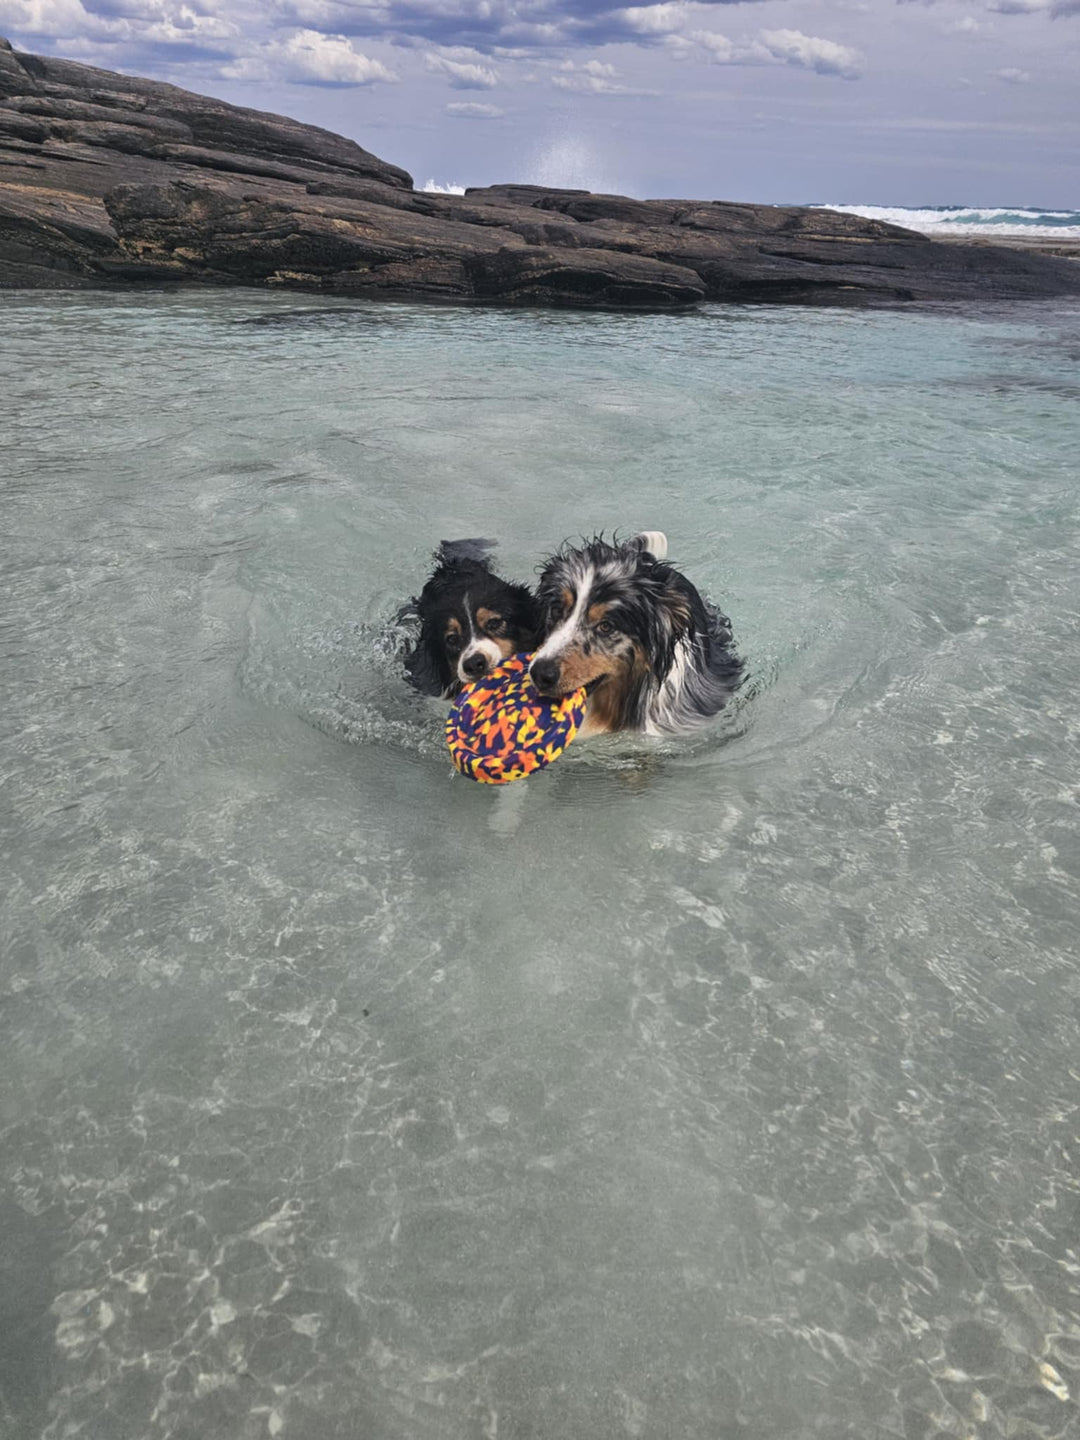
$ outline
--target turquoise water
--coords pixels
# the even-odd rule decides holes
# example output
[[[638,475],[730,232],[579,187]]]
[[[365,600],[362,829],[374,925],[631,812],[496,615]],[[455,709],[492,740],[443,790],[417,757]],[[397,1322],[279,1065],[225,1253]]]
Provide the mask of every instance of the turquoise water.
[[[1080,536],[1080,308],[1033,306],[978,313],[714,309],[678,318],[482,312],[237,294],[3,297],[0,336],[3,609],[0,1188],[0,1430],[22,1437],[352,1440],[940,1440],[944,1437],[1075,1436],[1080,1428],[1080,986],[1077,967]],[[526,784],[495,792],[453,776],[440,741],[441,708],[404,687],[392,619],[443,536],[498,536],[503,570],[523,578],[566,535],[661,527],[675,559],[732,617],[751,676],[741,701],[688,743],[585,742]]]

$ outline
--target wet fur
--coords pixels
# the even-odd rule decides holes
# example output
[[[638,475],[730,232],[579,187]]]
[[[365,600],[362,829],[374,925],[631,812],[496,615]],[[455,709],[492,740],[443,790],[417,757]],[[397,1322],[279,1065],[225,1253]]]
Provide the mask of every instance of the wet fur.
[[[513,654],[533,649],[536,639],[537,617],[534,597],[527,587],[502,579],[491,570],[489,556],[494,542],[479,539],[443,542],[435,556],[435,569],[406,612],[419,620],[419,635],[405,656],[405,671],[412,684],[424,693],[452,699],[470,679],[478,678],[495,664]],[[492,616],[500,616],[506,624],[500,633],[492,633],[486,626]],[[465,675],[461,667],[470,662],[479,668],[476,674]],[[460,643],[460,650],[448,648],[448,637],[452,646]]]
[[[598,733],[629,730],[661,735],[681,734],[698,727],[721,710],[741,682],[742,662],[734,650],[730,621],[701,596],[689,580],[646,547],[650,543],[663,552],[667,543],[660,534],[639,537],[622,544],[608,544],[600,536],[578,547],[565,547],[544,565],[538,591],[542,643],[531,665],[534,681],[545,694],[565,694],[584,685],[590,688],[585,732]]]

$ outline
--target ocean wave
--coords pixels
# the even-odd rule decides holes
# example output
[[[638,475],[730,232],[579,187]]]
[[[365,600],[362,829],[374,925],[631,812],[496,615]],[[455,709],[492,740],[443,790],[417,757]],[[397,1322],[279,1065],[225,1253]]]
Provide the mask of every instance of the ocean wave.
[[[826,208],[895,224],[928,234],[979,234],[1022,237],[1040,233],[1050,237],[1080,236],[1080,211],[1039,209],[1022,207],[896,207],[842,204],[827,204],[811,208]]]

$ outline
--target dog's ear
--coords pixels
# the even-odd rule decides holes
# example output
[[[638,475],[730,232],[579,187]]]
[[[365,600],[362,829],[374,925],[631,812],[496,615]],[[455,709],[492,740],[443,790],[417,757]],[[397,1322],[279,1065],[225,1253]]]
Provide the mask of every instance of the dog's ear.
[[[650,573],[651,587],[654,603],[651,609],[651,633],[649,637],[649,649],[653,659],[653,668],[659,675],[666,675],[674,662],[676,647],[695,628],[692,603],[679,574],[665,565],[656,564]]]
[[[675,570],[664,564],[656,564],[652,572],[660,605],[674,633],[678,636],[685,634],[693,625],[693,606],[692,595],[685,579]]]
[[[514,627],[519,633],[523,650],[530,651],[535,648],[540,629],[540,612],[537,598],[527,586],[511,582],[509,587],[514,596],[515,607],[512,619]]]
[[[491,552],[496,548],[497,541],[483,538],[468,538],[456,540],[443,540],[434,555],[436,563],[440,565],[449,565],[464,560],[475,561],[485,566],[489,564]]]

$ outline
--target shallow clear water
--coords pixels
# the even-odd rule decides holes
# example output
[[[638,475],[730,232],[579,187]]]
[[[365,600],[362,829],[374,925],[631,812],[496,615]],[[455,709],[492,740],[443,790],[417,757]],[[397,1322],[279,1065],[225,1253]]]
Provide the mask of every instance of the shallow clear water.
[[[3,475],[2,970],[0,1429],[20,1437],[353,1440],[764,1440],[1070,1436],[1080,1434],[1080,986],[1077,963],[1080,538],[1080,309],[1036,306],[981,314],[734,309],[663,318],[370,307],[235,293],[205,296],[4,296],[0,302],[0,471]],[[523,577],[564,536],[662,527],[676,559],[731,615],[751,672],[746,694],[710,732],[687,743],[583,742],[541,777],[498,792],[453,776],[441,744],[441,708],[402,685],[390,621],[443,536],[497,535],[503,569]]]

